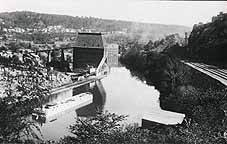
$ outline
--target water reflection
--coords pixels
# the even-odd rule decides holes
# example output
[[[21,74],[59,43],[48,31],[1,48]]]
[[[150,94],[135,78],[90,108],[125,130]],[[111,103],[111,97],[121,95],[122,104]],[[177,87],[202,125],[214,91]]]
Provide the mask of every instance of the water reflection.
[[[80,116],[94,116],[99,112],[103,111],[106,100],[106,92],[103,86],[101,81],[99,80],[100,81],[96,81],[94,86],[92,87],[90,87],[90,91],[93,95],[93,103],[81,108],[76,110],[77,115]]]
[[[93,103],[83,107],[64,114],[63,116],[59,117],[54,121],[41,124],[42,125],[41,130],[45,140],[57,140],[65,135],[70,135],[70,134],[67,128],[75,122],[75,118],[79,116],[82,117],[94,116],[96,115],[98,111],[102,111],[104,107],[106,99],[106,92],[103,86],[101,81],[96,81],[96,82],[84,85],[80,87],[75,88],[72,90],[72,94],[68,93],[68,95],[65,95],[66,92],[54,96],[49,100],[53,99],[52,100],[51,102],[60,100],[70,96],[74,96],[81,93],[88,92],[88,91],[92,93],[93,95]]]
[[[104,107],[104,109],[118,114],[129,115],[128,120],[130,122],[136,123],[140,123],[142,115],[147,112],[154,111],[158,109],[160,109],[159,100],[159,92],[153,88],[155,87],[153,86],[149,86],[144,83],[136,77],[132,77],[130,71],[125,68],[126,67],[123,67],[119,68],[112,68],[111,71],[110,75],[104,79],[101,80],[105,89],[107,93],[106,99],[107,97],[106,103]]]
[[[159,91],[155,90],[153,86],[149,86],[145,84],[141,81],[136,78],[131,76],[130,71],[123,67],[118,67],[114,68],[111,68],[111,71],[109,75],[101,80],[78,88],[73,89],[71,96],[75,95],[80,93],[90,91],[93,95],[93,103],[81,108],[72,111],[67,113],[60,117],[55,121],[46,123],[42,126],[41,130],[46,140],[57,140],[65,135],[70,135],[67,128],[75,122],[75,117],[79,116],[81,117],[96,116],[97,111],[101,111],[108,110],[109,112],[126,115],[129,115],[127,122],[140,123],[142,114],[145,112],[154,111],[160,109],[159,102]],[[55,99],[61,99],[68,96],[71,94],[66,95],[60,95]]]

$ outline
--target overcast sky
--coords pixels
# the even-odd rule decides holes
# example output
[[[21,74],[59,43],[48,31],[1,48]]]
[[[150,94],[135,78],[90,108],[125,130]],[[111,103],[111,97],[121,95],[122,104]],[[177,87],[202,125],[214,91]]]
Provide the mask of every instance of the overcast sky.
[[[188,26],[192,27],[194,23],[202,22],[206,22],[210,21],[212,16],[217,15],[221,11],[227,12],[227,2],[221,1],[171,1],[161,1],[139,0],[35,0],[0,0],[0,12],[21,11],[31,11],[43,13],[60,14],[75,16],[90,16],[94,17],[111,19],[124,20],[152,23],[171,24],[175,24]]]

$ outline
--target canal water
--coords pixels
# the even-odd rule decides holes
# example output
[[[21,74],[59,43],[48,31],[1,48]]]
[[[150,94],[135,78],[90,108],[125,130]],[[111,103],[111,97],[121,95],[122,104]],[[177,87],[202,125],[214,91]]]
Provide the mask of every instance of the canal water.
[[[65,135],[70,135],[68,127],[74,123],[76,117],[85,117],[92,116],[96,115],[97,111],[106,111],[117,114],[128,115],[127,122],[132,123],[141,123],[141,118],[144,113],[148,113],[160,109],[159,98],[159,93],[153,86],[149,86],[142,81],[137,78],[132,76],[129,70],[124,67],[115,67],[111,68],[110,72],[106,77],[99,81],[95,82],[91,84],[80,87],[73,90],[74,95],[79,93],[84,92],[90,91],[93,95],[93,103],[79,109],[66,113],[53,122],[49,122],[41,126],[41,131],[45,140],[57,140]]]

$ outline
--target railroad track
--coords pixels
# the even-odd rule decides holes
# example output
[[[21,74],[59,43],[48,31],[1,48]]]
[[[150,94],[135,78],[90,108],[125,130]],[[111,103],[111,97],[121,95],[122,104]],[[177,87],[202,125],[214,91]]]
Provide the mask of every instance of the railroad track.
[[[220,69],[214,66],[201,63],[186,62],[182,61],[180,61],[187,65],[207,75],[219,81],[223,84],[227,86],[227,70],[224,69]]]
[[[227,69],[219,69],[218,67],[214,66],[201,63],[196,63],[196,64],[204,67],[205,68],[217,71],[217,72],[222,73],[227,75]]]
[[[189,63],[193,65],[194,65],[194,66],[202,69],[213,74],[226,80],[227,80],[227,73],[220,70],[218,68],[214,69],[212,67],[212,69],[209,67],[208,67],[205,65],[200,64],[196,63]]]

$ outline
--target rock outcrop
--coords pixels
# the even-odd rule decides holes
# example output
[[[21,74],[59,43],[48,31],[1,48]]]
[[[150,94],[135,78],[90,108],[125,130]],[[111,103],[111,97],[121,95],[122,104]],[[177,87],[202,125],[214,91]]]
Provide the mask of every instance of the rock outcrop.
[[[193,58],[211,62],[219,62],[223,63],[227,62],[227,13],[221,13],[218,15],[213,17],[211,22],[204,24],[201,23],[194,25],[193,29],[189,37],[188,44],[188,49],[191,57]]]

